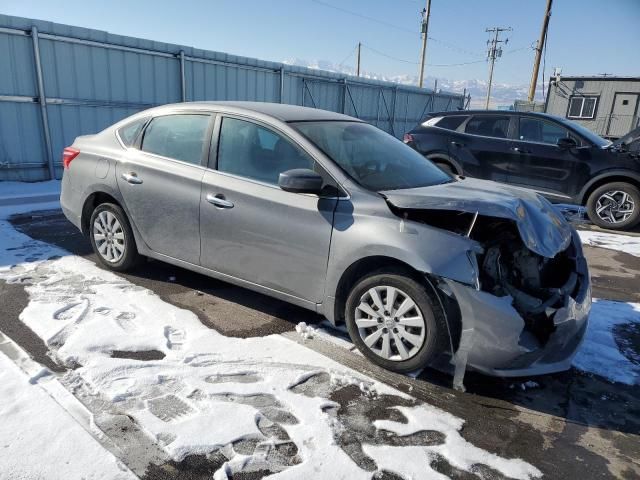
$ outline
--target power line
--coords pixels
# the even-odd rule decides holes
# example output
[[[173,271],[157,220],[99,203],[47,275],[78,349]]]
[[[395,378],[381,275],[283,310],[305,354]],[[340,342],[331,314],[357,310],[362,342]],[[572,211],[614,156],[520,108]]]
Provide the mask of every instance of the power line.
[[[313,2],[326,7],[334,9],[353,16],[359,17],[364,19],[384,26],[415,35],[417,32],[411,29],[404,27],[356,12],[321,0],[310,0]],[[429,36],[428,39],[440,44],[446,48],[448,48],[469,55],[477,56],[479,52],[474,52],[463,48],[452,43]]]
[[[399,58],[376,49],[365,44],[362,44],[362,48],[363,47],[379,55],[390,59],[396,61],[413,65],[417,65],[420,63],[413,61]],[[485,57],[477,60],[465,62],[446,64],[432,64],[428,63],[427,66],[436,67],[444,67],[461,66],[487,62]],[[503,56],[504,55],[515,53],[526,49],[530,49],[530,46],[526,46],[504,52]]]
[[[325,2],[321,0],[310,0],[313,2],[339,11],[371,21],[392,28],[402,31],[410,33],[415,35],[415,31],[381,20],[338,6]]]

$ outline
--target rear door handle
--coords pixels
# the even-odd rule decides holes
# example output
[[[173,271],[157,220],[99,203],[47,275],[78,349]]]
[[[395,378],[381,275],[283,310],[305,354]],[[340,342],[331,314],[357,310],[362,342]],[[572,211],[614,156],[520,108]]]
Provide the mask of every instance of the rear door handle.
[[[225,199],[222,194],[212,195],[214,194],[206,194],[206,200],[217,207],[226,209],[235,207],[233,203]]]
[[[142,179],[139,178],[135,172],[131,172],[127,173],[122,173],[121,177],[126,181],[131,184],[141,184],[143,183]]]
[[[466,146],[465,145],[459,142],[455,141],[451,141],[450,144],[456,147],[460,147],[459,148]]]
[[[532,153],[528,150],[522,149],[518,147],[512,147],[511,150],[517,153],[526,154]]]

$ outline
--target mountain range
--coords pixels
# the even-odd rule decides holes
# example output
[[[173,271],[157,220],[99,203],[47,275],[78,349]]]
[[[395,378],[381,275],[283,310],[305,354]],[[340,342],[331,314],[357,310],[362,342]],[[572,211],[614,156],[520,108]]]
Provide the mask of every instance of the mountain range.
[[[484,109],[488,81],[480,79],[466,79],[462,80],[431,76],[427,76],[424,83],[427,88],[434,88],[437,84],[437,89],[461,94],[466,92],[471,97],[470,108],[480,107]],[[492,107],[513,105],[515,100],[526,100],[528,93],[529,85],[518,85],[494,82],[492,87],[491,100]],[[287,64],[351,75],[356,73],[354,68],[346,65],[337,65],[327,60],[314,60],[310,61],[298,58],[290,58],[282,62]],[[365,78],[387,81],[407,85],[418,85],[418,75],[395,75],[389,76],[367,71],[361,71],[361,76]],[[536,93],[536,101],[543,99],[543,85],[539,83]]]

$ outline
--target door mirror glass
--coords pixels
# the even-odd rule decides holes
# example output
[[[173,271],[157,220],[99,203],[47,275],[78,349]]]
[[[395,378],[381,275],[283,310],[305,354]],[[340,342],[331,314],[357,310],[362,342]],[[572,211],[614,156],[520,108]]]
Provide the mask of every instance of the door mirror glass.
[[[562,149],[568,149],[575,148],[577,147],[577,143],[573,138],[567,137],[562,137],[557,140],[557,146]]]
[[[296,193],[303,193],[320,194],[323,186],[323,179],[319,174],[312,170],[308,169],[291,169],[279,174],[279,179],[278,183],[280,188],[285,191]]]

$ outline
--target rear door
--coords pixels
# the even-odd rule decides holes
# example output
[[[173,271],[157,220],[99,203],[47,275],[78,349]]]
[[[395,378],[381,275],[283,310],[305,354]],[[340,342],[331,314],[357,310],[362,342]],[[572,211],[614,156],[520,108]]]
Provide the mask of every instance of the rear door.
[[[211,115],[198,113],[181,113],[155,117],[147,125],[137,148],[130,148],[118,164],[116,170],[118,185],[124,199],[129,216],[150,249],[157,253],[195,264],[199,264],[200,250],[199,219],[201,182],[205,171],[204,164],[211,131]]]
[[[464,133],[452,133],[449,150],[451,155],[461,166],[465,175],[483,179],[505,182],[507,178],[507,169],[513,153],[509,136],[512,116],[495,114],[475,114],[460,129]]]
[[[216,147],[212,149],[212,157],[217,157],[217,170],[208,170],[204,176],[201,203],[202,265],[219,272],[314,303],[322,300],[333,223],[333,215],[338,200],[334,188],[327,197],[282,191],[277,184],[280,172],[296,168],[311,168],[326,176],[314,159],[285,135],[269,126],[238,117],[226,116],[221,119]],[[332,180],[327,177],[327,187]]]
[[[576,192],[578,180],[579,166],[582,161],[580,156],[588,152],[575,148],[570,149],[558,147],[557,143],[560,138],[572,137],[580,145],[580,139],[559,123],[537,117],[523,115],[518,117],[515,137],[513,143],[514,154],[508,170],[508,183],[534,189],[547,194],[550,198],[559,200],[571,198]]]

